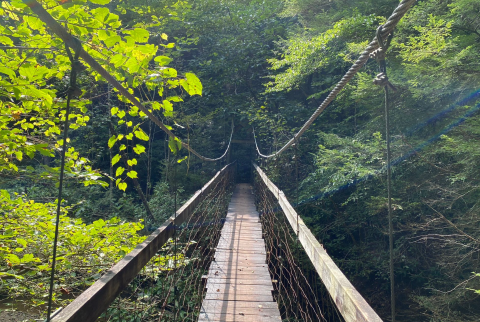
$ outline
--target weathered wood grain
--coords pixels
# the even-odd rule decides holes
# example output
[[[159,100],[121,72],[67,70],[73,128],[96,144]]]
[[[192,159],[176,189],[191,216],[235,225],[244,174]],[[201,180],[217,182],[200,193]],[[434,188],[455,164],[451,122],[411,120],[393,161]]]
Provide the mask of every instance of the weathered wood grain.
[[[211,263],[208,274],[204,277],[208,279],[206,285],[207,291],[198,321],[281,321],[280,315],[277,304],[272,298],[273,285],[266,261],[266,252],[265,243],[262,237],[262,230],[259,215],[255,208],[253,198],[251,186],[242,184],[237,186],[232,197],[228,212],[214,256],[215,260]]]

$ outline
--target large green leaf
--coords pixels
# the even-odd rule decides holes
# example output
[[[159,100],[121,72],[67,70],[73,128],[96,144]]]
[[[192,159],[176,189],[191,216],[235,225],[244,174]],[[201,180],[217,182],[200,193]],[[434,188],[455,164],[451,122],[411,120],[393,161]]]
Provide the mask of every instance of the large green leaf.
[[[203,87],[203,86],[200,80],[195,74],[191,73],[186,73],[186,79],[182,80],[181,79],[181,84],[184,89],[186,90],[189,95],[202,95]]]

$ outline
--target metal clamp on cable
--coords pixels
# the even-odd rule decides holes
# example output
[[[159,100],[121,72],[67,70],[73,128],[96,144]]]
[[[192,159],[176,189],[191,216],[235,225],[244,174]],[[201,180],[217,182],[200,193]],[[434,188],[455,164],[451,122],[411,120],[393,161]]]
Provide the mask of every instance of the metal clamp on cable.
[[[393,32],[388,35],[387,41],[385,44],[382,37],[383,25],[382,25],[377,28],[376,36],[380,47],[370,54],[370,58],[375,59],[379,63],[380,67],[380,72],[373,81],[375,85],[383,87],[387,86],[391,88],[392,90],[396,91],[396,89],[390,82],[386,73],[386,53],[393,37]]]

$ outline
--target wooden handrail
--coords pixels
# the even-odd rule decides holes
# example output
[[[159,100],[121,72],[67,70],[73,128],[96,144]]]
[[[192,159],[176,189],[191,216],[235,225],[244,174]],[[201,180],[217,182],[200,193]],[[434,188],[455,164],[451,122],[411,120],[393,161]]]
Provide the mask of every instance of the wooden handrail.
[[[50,320],[53,322],[94,322],[105,311],[120,293],[135,277],[157,252],[167,241],[173,235],[175,226],[177,227],[183,223],[193,214],[196,207],[199,203],[203,201],[208,194],[225,175],[229,171],[235,166],[231,163],[223,168],[206,184],[199,190],[176,212],[176,216],[171,217],[146,239],[133,250],[110,269],[98,280],[58,314]]]
[[[278,201],[285,215],[296,235],[298,230],[298,239],[308,256],[336,305],[346,322],[381,322],[381,319],[349,281],[343,273],[337,266],[299,216],[291,205],[283,192],[276,187],[258,165],[254,163],[254,167],[262,181]]]

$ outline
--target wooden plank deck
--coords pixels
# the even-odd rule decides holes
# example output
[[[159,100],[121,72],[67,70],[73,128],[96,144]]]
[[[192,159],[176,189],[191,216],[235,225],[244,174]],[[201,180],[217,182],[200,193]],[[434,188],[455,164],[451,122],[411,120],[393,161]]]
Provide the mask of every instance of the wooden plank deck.
[[[252,321],[281,322],[278,306],[272,295],[273,286],[266,262],[266,254],[259,215],[255,208],[252,187],[247,184],[238,184],[235,189],[230,203],[227,216],[215,254],[215,258],[209,269],[206,286],[207,292],[201,308],[198,322],[211,321]]]

